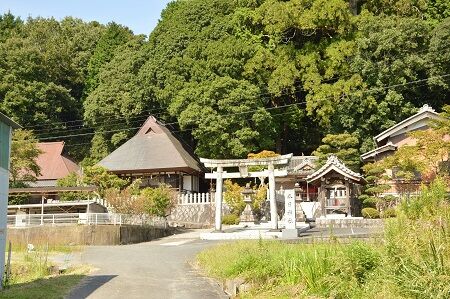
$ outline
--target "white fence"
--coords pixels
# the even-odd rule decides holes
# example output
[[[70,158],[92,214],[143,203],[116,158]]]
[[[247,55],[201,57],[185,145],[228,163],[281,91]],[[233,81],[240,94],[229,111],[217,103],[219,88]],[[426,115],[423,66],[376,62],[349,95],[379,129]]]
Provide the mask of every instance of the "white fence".
[[[100,213],[61,213],[59,214],[26,214],[8,215],[7,220],[8,226],[22,227],[26,226],[49,225],[74,224],[81,224],[92,225],[103,224],[122,225],[122,215],[118,214]]]
[[[178,197],[178,205],[197,204],[209,204],[214,202],[214,193],[210,194],[211,193],[194,193],[190,194],[179,194]]]

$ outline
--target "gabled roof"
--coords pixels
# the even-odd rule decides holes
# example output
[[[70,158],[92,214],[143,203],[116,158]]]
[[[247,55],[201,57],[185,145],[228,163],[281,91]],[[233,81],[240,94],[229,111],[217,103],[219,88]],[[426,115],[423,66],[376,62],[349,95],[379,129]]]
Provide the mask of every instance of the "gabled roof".
[[[38,147],[42,152],[37,159],[37,163],[41,170],[41,175],[37,177],[37,180],[56,180],[64,177],[73,172],[78,172],[80,169],[78,165],[67,157],[63,156],[64,142],[44,142],[38,143]]]
[[[202,172],[203,170],[199,162],[191,151],[180,142],[164,125],[160,123],[151,115],[139,130],[136,135],[122,145],[98,163],[100,165],[113,172],[119,173],[160,172],[167,172],[176,170],[190,172]]]
[[[5,115],[0,112],[0,122],[2,122],[11,127],[14,129],[18,129],[22,127],[21,126],[9,118]]]
[[[314,172],[318,158],[315,156],[293,156],[290,160],[288,165],[280,169],[287,170],[289,176],[290,175],[303,175],[305,176],[313,172]]]
[[[361,159],[364,161],[368,160],[368,159],[376,157],[377,155],[387,151],[395,151],[397,148],[398,147],[391,142],[388,142],[387,144],[370,151],[365,153],[361,155]]]
[[[378,144],[385,139],[391,136],[394,136],[403,133],[402,129],[403,130],[409,131],[416,128],[411,127],[423,120],[438,119],[440,117],[438,113],[436,113],[434,109],[426,104],[417,112],[417,113],[406,119],[398,123],[384,131],[374,137],[376,144]]]
[[[362,178],[361,174],[355,172],[346,167],[344,163],[343,163],[334,155],[330,155],[328,158],[326,163],[316,171],[310,175],[305,178],[308,183],[315,181],[319,179],[328,173],[334,171],[346,177],[355,181],[360,181]]]

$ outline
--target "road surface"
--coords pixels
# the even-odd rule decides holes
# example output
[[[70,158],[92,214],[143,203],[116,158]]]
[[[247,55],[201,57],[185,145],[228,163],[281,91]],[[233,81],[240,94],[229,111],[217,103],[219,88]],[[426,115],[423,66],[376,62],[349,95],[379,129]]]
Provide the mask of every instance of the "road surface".
[[[89,298],[108,299],[120,298],[124,299],[145,298],[162,298],[166,299],[179,298],[187,299],[192,298],[228,298],[221,289],[218,284],[198,273],[191,265],[199,251],[216,243],[209,241],[203,241],[198,238],[200,231],[195,231],[172,236],[149,242],[131,245],[115,246],[91,246],[86,248],[79,258],[81,262],[90,265],[97,270],[93,271],[87,278],[68,295],[69,299]]]

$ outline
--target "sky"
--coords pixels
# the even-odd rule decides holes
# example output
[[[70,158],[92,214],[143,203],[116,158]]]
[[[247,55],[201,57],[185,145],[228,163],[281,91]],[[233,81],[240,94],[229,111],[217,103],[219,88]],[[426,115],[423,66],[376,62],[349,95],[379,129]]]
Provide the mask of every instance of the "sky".
[[[161,12],[171,0],[72,0],[0,0],[0,15],[9,11],[14,15],[19,16],[25,20],[29,17],[53,17],[58,20],[68,16],[80,18],[86,21],[97,21],[104,24],[112,21],[127,26],[136,34],[142,34],[149,35],[156,25],[160,17]]]

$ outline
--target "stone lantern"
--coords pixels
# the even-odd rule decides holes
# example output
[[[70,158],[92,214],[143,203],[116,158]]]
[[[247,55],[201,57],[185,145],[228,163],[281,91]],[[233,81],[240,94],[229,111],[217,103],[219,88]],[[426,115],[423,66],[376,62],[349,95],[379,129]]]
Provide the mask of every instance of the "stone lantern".
[[[297,181],[294,186],[295,196],[296,196],[296,200],[298,199],[302,200],[301,195],[301,194],[303,191],[303,189],[301,188],[299,183]]]
[[[255,218],[253,212],[252,206],[251,205],[253,200],[253,196],[255,192],[250,186],[250,183],[247,183],[245,188],[244,189],[241,193],[242,194],[244,198],[244,202],[246,205],[240,217],[240,222],[255,222]]]

